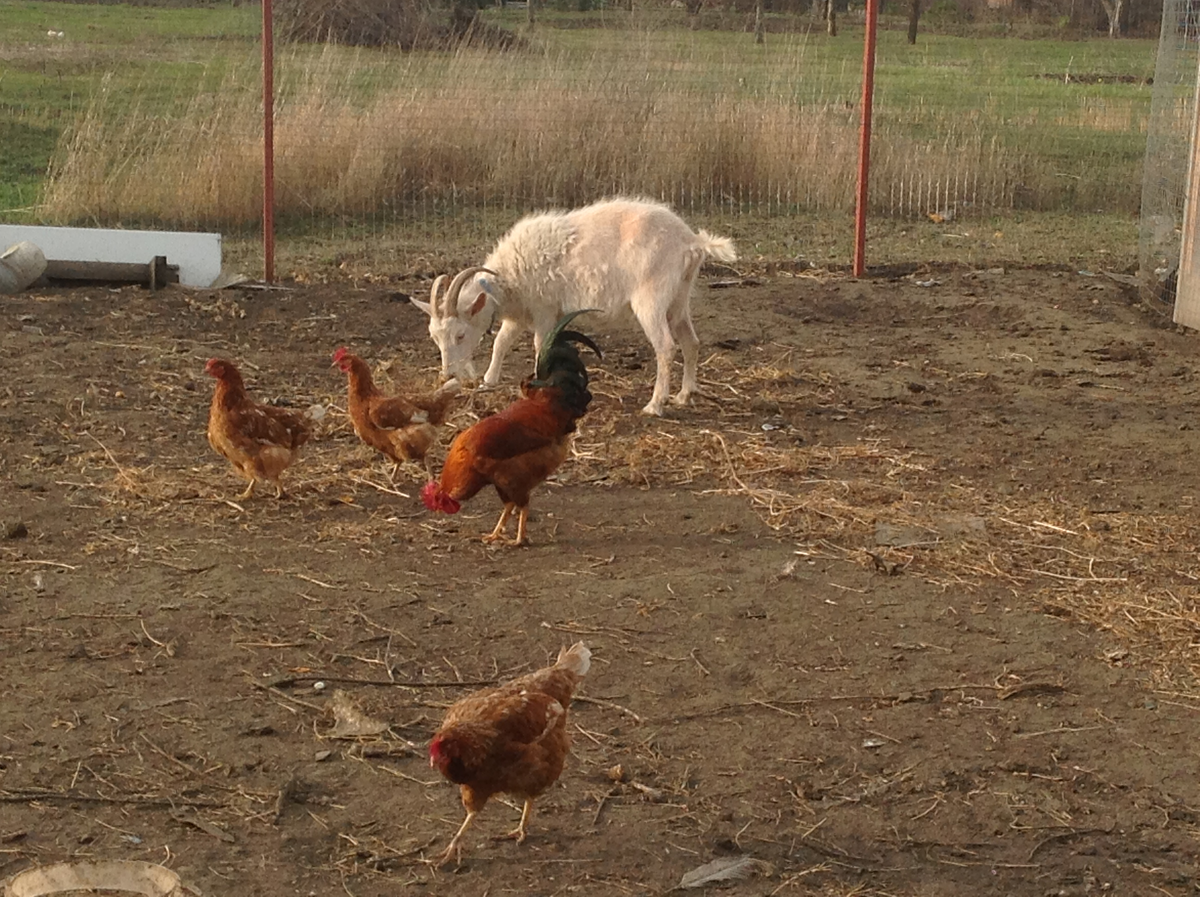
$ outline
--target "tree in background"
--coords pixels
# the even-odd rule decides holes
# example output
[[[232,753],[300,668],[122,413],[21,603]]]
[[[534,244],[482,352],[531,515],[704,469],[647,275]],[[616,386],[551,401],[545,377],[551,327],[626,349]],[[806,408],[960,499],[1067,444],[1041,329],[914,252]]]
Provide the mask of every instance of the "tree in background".
[[[1121,33],[1121,16],[1124,3],[1124,0],[1101,0],[1102,5],[1107,16],[1109,24],[1108,33],[1110,38],[1120,37]]]
[[[502,49],[516,48],[522,42],[513,32],[479,21],[477,0],[451,0],[450,5],[440,5],[429,0],[275,0],[276,33],[279,40],[286,42],[333,42],[350,46],[398,46],[404,49],[443,49],[471,43]],[[532,24],[533,0],[530,0],[530,20]]]

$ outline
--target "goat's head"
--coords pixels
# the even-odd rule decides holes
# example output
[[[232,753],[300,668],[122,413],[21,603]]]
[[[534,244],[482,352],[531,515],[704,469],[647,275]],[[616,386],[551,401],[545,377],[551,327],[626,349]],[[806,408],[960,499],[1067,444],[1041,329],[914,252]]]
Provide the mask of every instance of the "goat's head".
[[[429,304],[414,299],[412,303],[430,316],[429,333],[441,353],[443,378],[459,377],[476,378],[472,355],[491,323],[495,305],[493,297],[496,285],[486,277],[495,273],[481,267],[472,267],[460,272],[443,292],[447,277],[441,274],[432,285]]]

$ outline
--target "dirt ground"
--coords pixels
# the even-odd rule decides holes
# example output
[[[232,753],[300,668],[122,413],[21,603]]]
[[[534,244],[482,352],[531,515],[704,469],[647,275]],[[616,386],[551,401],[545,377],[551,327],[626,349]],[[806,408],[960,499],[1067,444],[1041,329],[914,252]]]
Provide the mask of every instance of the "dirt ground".
[[[433,383],[436,357],[423,317],[398,294],[421,284],[201,292],[93,287],[36,291],[0,301],[0,879],[32,864],[93,857],[165,862],[205,895],[662,894],[710,859],[744,853],[764,862],[729,894],[983,895],[1188,894],[1200,886],[1200,696],[1196,683],[1195,430],[1196,340],[1143,309],[1112,280],[1068,270],[954,269],[869,279],[773,274],[724,289],[701,286],[695,303],[705,397],[659,421],[638,414],[650,391],[652,352],[635,326],[591,328],[606,351],[573,459],[534,496],[529,549],[494,549],[479,543],[500,508],[490,490],[453,517],[429,515],[416,498],[422,472],[403,469],[392,486],[385,462],[357,443],[344,415],[344,382],[328,358],[340,343],[365,355],[394,386]],[[462,867],[435,871],[421,861],[443,847],[463,817],[456,791],[427,766],[426,744],[445,707],[475,684],[539,667],[576,638],[594,649],[593,669],[571,714],[575,751],[558,785],[541,800],[526,844],[490,840],[514,825],[517,807],[493,802],[469,837]],[[201,368],[216,353],[241,361],[256,397],[329,408],[303,458],[284,479],[291,496],[235,501],[243,485],[204,440],[210,385]],[[455,415],[455,428],[510,399],[529,356],[525,346],[499,392],[477,395]],[[338,705],[388,726],[376,736],[345,737]]]

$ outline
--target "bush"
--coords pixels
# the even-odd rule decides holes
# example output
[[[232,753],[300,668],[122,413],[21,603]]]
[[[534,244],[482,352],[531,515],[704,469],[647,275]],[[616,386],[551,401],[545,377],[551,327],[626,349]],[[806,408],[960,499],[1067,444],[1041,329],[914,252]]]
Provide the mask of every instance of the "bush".
[[[448,9],[434,7],[420,0],[276,0],[276,33],[279,40],[286,42],[329,42],[349,46],[398,46],[404,49],[449,49],[465,43],[496,49],[514,49],[522,44],[514,33],[481,21],[474,5],[456,5]]]

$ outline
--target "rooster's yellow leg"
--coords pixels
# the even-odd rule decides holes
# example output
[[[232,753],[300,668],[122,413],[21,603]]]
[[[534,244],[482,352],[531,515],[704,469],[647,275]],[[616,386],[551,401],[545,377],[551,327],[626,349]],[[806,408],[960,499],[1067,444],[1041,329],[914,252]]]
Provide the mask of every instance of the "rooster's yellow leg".
[[[245,500],[250,498],[253,494],[256,484],[256,479],[251,478],[247,487],[242,493],[237,496],[238,500]]]
[[[519,508],[517,530],[516,537],[512,544],[515,546],[522,546],[530,544],[527,537],[527,528],[528,506]]]
[[[505,504],[504,508],[497,524],[492,533],[481,538],[484,543],[490,543],[502,540],[507,522],[515,506],[512,502]]]

